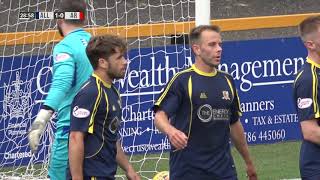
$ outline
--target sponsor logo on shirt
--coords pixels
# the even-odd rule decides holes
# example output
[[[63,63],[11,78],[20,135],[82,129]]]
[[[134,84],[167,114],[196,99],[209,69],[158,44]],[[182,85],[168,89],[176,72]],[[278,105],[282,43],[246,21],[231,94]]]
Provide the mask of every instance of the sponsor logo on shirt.
[[[200,99],[207,99],[208,98],[205,92],[201,92],[200,95]]]
[[[297,105],[299,109],[303,109],[308,108],[312,105],[312,101],[313,102],[311,98],[298,98],[297,101]]]
[[[77,106],[76,105],[73,109],[73,113],[72,113],[74,117],[81,118],[85,118],[89,116],[90,115],[90,111],[86,109],[82,108],[80,108]]]
[[[205,104],[201,106],[200,107],[197,112],[198,118],[203,122],[209,122],[212,118],[212,108],[209,104]]]
[[[200,106],[197,111],[197,115],[200,120],[205,123],[207,122],[214,121],[228,121],[230,118],[230,114],[228,109],[216,109],[211,107],[211,105],[207,104],[203,104],[205,105]]]
[[[66,60],[70,58],[70,55],[66,53],[60,53],[58,54],[57,54],[55,58],[55,62],[61,62]]]

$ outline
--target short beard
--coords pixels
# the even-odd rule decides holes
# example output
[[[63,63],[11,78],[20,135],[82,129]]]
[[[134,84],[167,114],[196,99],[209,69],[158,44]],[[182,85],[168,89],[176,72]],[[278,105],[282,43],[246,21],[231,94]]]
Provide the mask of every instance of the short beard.
[[[217,68],[218,68],[219,65],[217,65],[210,63],[205,60],[203,60],[204,63],[210,67]]]
[[[124,75],[120,74],[121,73],[108,72],[108,75],[112,80],[116,80],[124,78]]]

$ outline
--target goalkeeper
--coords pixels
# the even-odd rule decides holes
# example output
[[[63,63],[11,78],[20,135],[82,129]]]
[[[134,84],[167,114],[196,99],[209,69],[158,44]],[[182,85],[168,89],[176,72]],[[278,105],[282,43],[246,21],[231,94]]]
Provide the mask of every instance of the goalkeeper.
[[[36,152],[40,143],[40,137],[44,130],[45,130],[46,124],[51,118],[54,112],[57,112],[57,129],[51,151],[51,156],[49,166],[49,176],[51,180],[60,180],[65,179],[68,159],[68,137],[70,122],[70,107],[73,99],[80,88],[93,72],[92,66],[91,66],[86,54],[85,49],[89,40],[90,40],[91,35],[82,29],[85,20],[68,20],[60,19],[56,21],[59,34],[65,38],[55,46],[53,52],[53,74],[52,83],[44,104],[38,114],[32,125],[28,136],[29,144],[33,153]],[[86,9],[86,6],[85,2],[78,0],[64,0],[60,4],[59,12],[80,12],[85,13]]]

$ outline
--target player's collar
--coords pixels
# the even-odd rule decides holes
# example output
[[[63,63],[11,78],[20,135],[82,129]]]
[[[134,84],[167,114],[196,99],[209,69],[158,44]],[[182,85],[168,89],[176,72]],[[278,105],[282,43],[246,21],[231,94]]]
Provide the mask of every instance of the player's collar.
[[[196,73],[198,73],[200,75],[212,77],[216,75],[217,74],[217,70],[213,72],[207,73],[208,72],[204,72],[199,69],[193,64],[192,67]]]
[[[77,28],[73,30],[67,34],[67,35],[80,31],[84,31],[84,29],[82,28]]]
[[[313,65],[318,68],[320,68],[320,64],[317,63],[311,59],[312,58],[307,57],[307,62]]]
[[[103,80],[97,75],[94,73],[91,75],[103,83],[104,86],[108,88],[111,88],[111,84],[108,83]]]

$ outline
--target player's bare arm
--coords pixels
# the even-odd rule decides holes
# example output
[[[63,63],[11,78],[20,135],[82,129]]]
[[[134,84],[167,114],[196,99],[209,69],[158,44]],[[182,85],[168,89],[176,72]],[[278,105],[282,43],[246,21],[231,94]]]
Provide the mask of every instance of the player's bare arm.
[[[84,148],[84,133],[79,131],[72,131],[70,132],[69,143],[69,159],[70,169],[72,177],[73,180],[82,180],[83,178],[83,168]]]
[[[120,144],[120,142],[118,139],[117,144],[117,153],[116,160],[118,164],[121,168],[122,169],[126,172],[126,175],[129,180],[140,180],[140,176],[136,173],[134,169],[128,160],[127,157],[123,151],[123,150]]]
[[[237,121],[230,126],[230,132],[232,141],[234,144],[236,148],[244,160],[246,164],[247,168],[247,175],[250,180],[254,180],[257,179],[257,175],[253,162],[250,157],[248,146],[245,138],[244,131],[243,127],[240,121]]]
[[[310,119],[312,120],[307,120],[303,121],[300,123],[303,136],[304,139],[313,143],[320,145],[320,128],[318,124],[318,120],[314,119]]]
[[[181,131],[172,126],[169,121],[167,114],[163,111],[162,110],[158,110],[155,115],[155,124],[158,129],[162,132],[167,135],[172,145],[178,150],[185,148],[187,145],[187,136]]]

